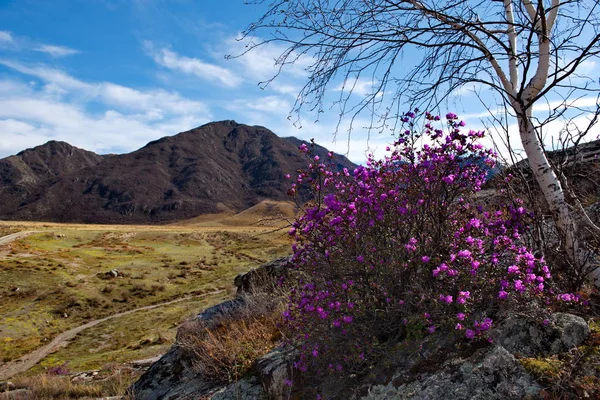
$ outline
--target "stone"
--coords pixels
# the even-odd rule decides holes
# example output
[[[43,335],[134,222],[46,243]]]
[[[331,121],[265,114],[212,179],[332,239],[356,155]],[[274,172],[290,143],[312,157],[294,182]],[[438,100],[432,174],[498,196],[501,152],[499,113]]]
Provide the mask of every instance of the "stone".
[[[197,315],[197,319],[204,322],[209,326],[214,322],[218,322],[220,316],[235,313],[236,310],[243,306],[246,302],[244,297],[237,297],[237,298],[230,300],[225,301],[214,306],[208,308],[204,310]]]
[[[279,347],[257,360],[255,367],[259,379],[264,390],[270,399],[288,399],[291,391],[290,383],[294,374],[293,362],[298,353],[292,349],[287,349]]]
[[[377,385],[370,388],[367,395],[360,398],[366,400],[403,399],[425,400],[434,399],[457,400],[489,400],[537,398],[541,388],[516,359],[507,350],[500,346],[494,345],[477,350],[467,359],[451,358],[443,363],[436,372],[422,373],[411,382],[404,382],[394,379],[386,385]]]
[[[244,293],[253,293],[258,289],[266,285],[276,283],[278,279],[286,275],[288,270],[291,257],[287,256],[262,265],[246,273],[237,275],[234,280],[234,284],[237,288],[238,295]]]
[[[14,386],[13,382],[7,381],[0,381],[0,392],[5,392],[10,391],[15,389],[15,384]]]
[[[581,317],[564,313],[554,313],[548,319],[547,324],[541,323],[531,318],[527,318],[522,316],[510,317],[499,326],[492,331],[491,336],[495,343],[501,345],[511,353],[525,357],[547,356],[567,351],[579,345],[588,337],[590,330],[586,322]]]
[[[275,400],[271,397],[266,395],[260,383],[256,377],[251,377],[246,379],[242,379],[227,386],[217,391],[210,396],[210,400],[255,400],[265,399]]]
[[[215,388],[214,385],[204,379],[194,372],[190,361],[183,350],[179,346],[175,345],[159,360],[150,367],[129,389],[134,399],[145,400],[180,399],[191,398],[189,399],[201,398]]]

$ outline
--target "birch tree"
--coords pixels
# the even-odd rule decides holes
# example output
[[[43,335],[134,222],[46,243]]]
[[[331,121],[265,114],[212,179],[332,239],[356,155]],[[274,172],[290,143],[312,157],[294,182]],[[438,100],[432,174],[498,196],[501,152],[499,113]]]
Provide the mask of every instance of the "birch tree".
[[[281,69],[303,57],[311,59],[307,81],[299,93],[294,111],[309,110],[324,113],[326,93],[342,80],[343,89],[338,100],[342,115],[356,116],[367,110],[373,117],[373,128],[393,125],[401,116],[400,109],[408,106],[435,107],[459,89],[471,84],[490,89],[498,95],[517,123],[522,146],[560,234],[563,248],[571,264],[581,263],[575,213],[584,209],[575,204],[568,204],[564,186],[548,159],[542,138],[545,124],[559,116],[567,115],[572,102],[598,94],[598,77],[586,77],[581,74],[598,54],[600,38],[599,2],[590,0],[293,0],[255,1],[268,7],[266,13],[243,33],[249,41],[248,51],[274,43],[284,44],[285,49],[275,61]],[[351,96],[361,79],[369,79],[371,90],[357,103],[351,103]],[[545,113],[533,114],[538,104],[547,105]],[[597,114],[597,107],[590,111]]]

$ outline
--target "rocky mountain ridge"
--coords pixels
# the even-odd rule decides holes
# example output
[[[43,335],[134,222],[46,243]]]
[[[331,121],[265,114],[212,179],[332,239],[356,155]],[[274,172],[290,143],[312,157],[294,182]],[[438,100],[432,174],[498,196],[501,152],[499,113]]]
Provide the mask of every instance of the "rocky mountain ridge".
[[[207,124],[189,131],[156,140],[131,153],[118,155],[100,155],[74,147],[66,143],[53,141],[0,160],[0,219],[66,222],[136,224],[168,222],[226,210],[241,211],[265,199],[286,200],[289,184],[284,177],[306,167],[308,160],[297,150],[298,138],[280,138],[265,127],[243,125],[233,121],[221,121]],[[352,168],[356,166],[343,156],[336,156],[339,167]],[[317,145],[314,153],[324,156],[328,150]]]

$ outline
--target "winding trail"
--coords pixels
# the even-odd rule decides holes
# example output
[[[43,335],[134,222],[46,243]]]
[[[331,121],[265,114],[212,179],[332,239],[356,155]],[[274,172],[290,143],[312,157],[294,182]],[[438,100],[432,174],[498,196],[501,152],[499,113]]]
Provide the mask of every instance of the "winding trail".
[[[20,359],[0,365],[0,380],[6,380],[31,368],[46,356],[58,350],[62,345],[75,337],[76,335],[84,330],[106,321],[124,316],[140,311],[148,310],[192,299],[205,297],[227,291],[225,289],[222,289],[194,296],[189,296],[166,302],[142,307],[118,313],[96,320],[90,321],[84,324],[61,333],[48,344],[41,347],[21,357]],[[14,234],[0,238],[1,240],[18,234]],[[27,233],[28,232],[20,232],[19,234]],[[19,238],[15,236],[12,240]],[[0,241],[0,244],[7,243]]]
[[[40,232],[38,231],[20,231],[22,232],[17,232],[12,234],[1,237],[0,238],[0,245],[4,245],[16,240],[26,237],[34,233]]]

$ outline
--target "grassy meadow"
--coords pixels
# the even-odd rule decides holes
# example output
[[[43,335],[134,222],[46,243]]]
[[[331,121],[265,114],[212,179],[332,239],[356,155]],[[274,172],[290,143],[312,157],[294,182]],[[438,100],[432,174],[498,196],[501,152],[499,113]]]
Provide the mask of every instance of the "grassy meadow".
[[[282,217],[290,217],[291,205],[266,202],[252,209],[236,215],[206,216],[198,220],[163,226],[117,226],[66,224],[0,222],[0,236],[20,231],[34,232],[28,236],[0,246],[0,364],[13,361],[47,343],[60,333],[88,322],[126,311],[179,299],[183,300],[150,310],[144,310],[108,320],[81,332],[67,345],[50,354],[27,373],[31,375],[65,364],[71,372],[100,369],[110,363],[121,363],[151,357],[164,352],[173,342],[177,328],[183,321],[207,307],[231,297],[234,293],[233,280],[236,275],[275,258],[288,254],[290,243],[285,231],[275,229],[286,224]]]

